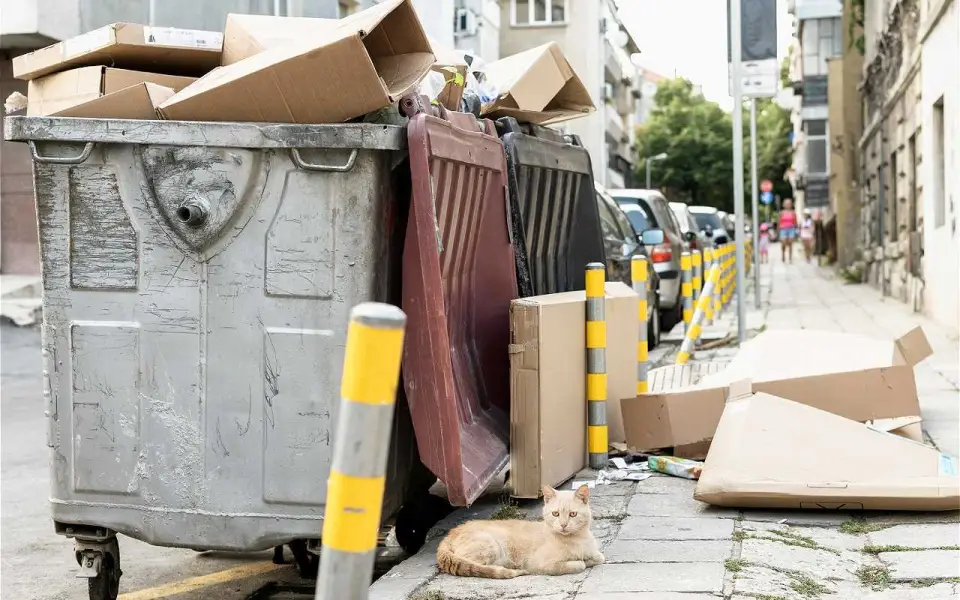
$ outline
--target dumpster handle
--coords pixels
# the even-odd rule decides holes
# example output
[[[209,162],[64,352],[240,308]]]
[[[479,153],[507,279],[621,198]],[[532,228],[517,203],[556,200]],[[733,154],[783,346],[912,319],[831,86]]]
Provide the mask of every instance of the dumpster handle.
[[[353,149],[347,161],[344,165],[329,165],[308,163],[303,160],[298,148],[291,148],[291,156],[294,163],[298,168],[310,171],[347,172],[353,168],[358,154],[358,149]]]
[[[38,152],[34,141],[28,141],[33,160],[38,163],[42,163],[66,165],[74,165],[83,163],[89,158],[94,146],[94,142],[87,142],[79,155],[72,157],[43,157]]]

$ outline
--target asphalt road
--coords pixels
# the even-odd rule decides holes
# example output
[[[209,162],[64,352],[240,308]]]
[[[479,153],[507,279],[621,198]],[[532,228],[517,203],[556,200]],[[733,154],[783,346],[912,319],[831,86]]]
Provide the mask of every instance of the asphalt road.
[[[0,442],[3,451],[0,457],[0,549],[2,553],[0,572],[0,597],[14,599],[59,600],[87,600],[86,582],[75,577],[78,568],[73,555],[73,542],[55,534],[48,507],[49,486],[48,455],[45,440],[41,377],[40,335],[38,329],[14,327],[4,323],[0,328]],[[271,553],[233,555],[154,547],[120,536],[122,578],[120,599],[125,600],[146,600],[150,598],[171,598],[175,600],[244,600],[268,582],[311,585],[300,580],[293,565],[277,566],[271,564]],[[288,549],[287,560],[292,560]]]

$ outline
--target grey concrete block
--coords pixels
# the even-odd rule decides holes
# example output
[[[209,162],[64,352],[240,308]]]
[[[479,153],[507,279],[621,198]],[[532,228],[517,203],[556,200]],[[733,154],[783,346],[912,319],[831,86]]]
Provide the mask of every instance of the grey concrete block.
[[[889,567],[892,581],[909,581],[925,579],[960,578],[960,553],[955,550],[923,550],[924,551],[888,552],[879,554],[880,560]]]
[[[722,592],[724,572],[723,563],[673,563],[605,564],[594,567],[591,574],[584,583],[583,590],[601,594],[631,592],[687,592],[718,593]]]
[[[919,524],[903,524],[867,534],[871,544],[879,546],[898,546],[914,548],[934,548],[948,546],[960,546],[960,528],[955,524]]]
[[[801,571],[822,579],[854,580],[853,574],[860,565],[861,554],[850,552],[844,552],[839,555],[825,550],[786,545],[777,541],[754,539],[745,539],[742,544],[740,558],[750,563],[783,570]]]
[[[955,600],[960,596],[957,584],[945,583],[939,583],[931,586],[916,588],[910,585],[894,584],[891,588],[880,591],[864,592],[857,596],[858,600]]]
[[[867,515],[866,520],[873,525],[892,525],[926,523],[960,523],[960,511],[932,511],[930,512],[900,512],[878,513],[871,513]]]
[[[576,600],[718,600],[719,595],[693,593],[671,592],[624,592],[604,593],[582,592],[576,596]]]
[[[376,581],[370,588],[368,594],[368,600],[406,600],[418,588],[425,583],[425,581],[396,577],[390,577],[386,575]]]
[[[802,600],[810,597],[799,594],[794,588],[797,584],[797,579],[792,577],[785,573],[762,567],[749,566],[736,573],[733,585],[734,593],[733,598],[753,597],[765,595],[786,598],[790,600]],[[842,587],[849,589],[857,585],[850,582],[832,582],[811,574],[810,578],[826,587],[828,594],[836,594],[835,598],[851,599],[860,598],[856,593],[838,594],[838,590]]]
[[[778,523],[742,521],[741,528],[747,536],[764,538],[768,537],[772,538],[785,537],[774,532],[778,532],[790,536],[799,536],[807,539],[819,545],[839,551],[858,551],[865,545],[869,543],[867,537],[863,534],[857,535],[841,533],[838,529],[827,527],[809,527],[782,525]]]
[[[425,590],[435,590],[441,592],[446,600],[479,600],[528,598],[532,596],[573,595],[590,573],[591,568],[579,574],[560,576],[526,576],[506,580],[486,579],[467,577],[455,577],[444,574],[439,575],[426,586]]]
[[[606,496],[600,496],[591,498],[589,503],[594,519],[621,519],[626,515],[628,502],[631,497],[623,495],[610,495]]]
[[[798,511],[776,510],[744,510],[744,521],[772,522],[793,525],[829,526],[838,525],[851,519],[851,513],[815,510]]]
[[[686,496],[692,498],[697,481],[664,475],[653,475],[653,476],[637,484],[636,494],[667,494],[679,496]]]
[[[734,527],[734,521],[730,519],[720,519],[672,517],[627,517],[622,524],[617,537],[621,540],[722,540],[731,539]]]
[[[687,540],[683,541],[667,540],[616,540],[603,550],[607,564],[622,563],[664,563],[687,562],[722,562],[732,555],[734,544],[733,540]]]
[[[736,518],[740,512],[735,509],[716,507],[696,500],[691,496],[684,495],[652,494],[637,494],[630,501],[626,511],[629,516],[658,516],[697,517],[713,517]]]

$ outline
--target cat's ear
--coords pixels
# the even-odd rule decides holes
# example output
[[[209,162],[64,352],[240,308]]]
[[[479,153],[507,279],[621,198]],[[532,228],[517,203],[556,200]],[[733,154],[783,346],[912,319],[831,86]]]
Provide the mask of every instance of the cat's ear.
[[[556,490],[549,486],[544,485],[542,490],[544,499],[546,503],[552,502],[556,497]]]
[[[589,495],[589,489],[587,485],[582,485],[574,492],[574,497],[579,500],[586,504],[588,503]]]

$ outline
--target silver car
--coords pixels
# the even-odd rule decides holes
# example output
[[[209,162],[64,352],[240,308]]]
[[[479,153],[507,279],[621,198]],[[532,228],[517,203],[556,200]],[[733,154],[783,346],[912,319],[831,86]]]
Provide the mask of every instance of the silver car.
[[[690,242],[698,239],[695,232],[683,233],[683,229],[665,197],[658,190],[632,189],[614,189],[608,191],[621,207],[637,231],[653,228],[663,229],[664,235],[663,243],[654,245],[647,248],[648,255],[660,280],[659,292],[661,324],[664,331],[670,331],[675,324],[682,320],[682,307],[680,273],[680,261],[681,253],[690,250]]]

